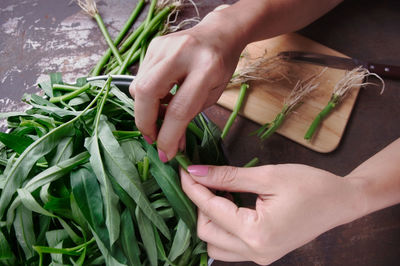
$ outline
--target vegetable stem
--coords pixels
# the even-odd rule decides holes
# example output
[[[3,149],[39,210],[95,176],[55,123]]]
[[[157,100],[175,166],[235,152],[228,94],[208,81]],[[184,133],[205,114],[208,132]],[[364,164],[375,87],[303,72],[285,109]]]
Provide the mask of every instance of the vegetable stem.
[[[128,32],[130,28],[136,20],[143,8],[145,3],[145,0],[139,0],[138,4],[137,2],[136,8],[133,11],[123,27],[114,41],[114,45],[117,46],[123,39],[127,32]],[[99,75],[103,67],[109,59],[111,56],[112,52],[113,51],[109,48],[100,60],[99,60],[92,73],[93,76]]]
[[[95,20],[96,20],[103,35],[107,43],[113,54],[117,59],[119,64],[122,65],[123,62],[120,54],[114,43],[111,38],[107,30],[101,17],[99,13],[96,13],[94,16]]]
[[[192,165],[192,163],[187,156],[180,152],[178,152],[176,156],[175,157],[175,158],[181,167],[186,171],[187,171],[188,166]]]
[[[50,98],[50,100],[48,100],[52,103],[56,103],[59,102],[64,101],[64,102],[76,97],[77,96],[86,91],[91,87],[90,83],[88,83],[83,86],[67,94],[60,96]]]
[[[197,137],[201,140],[203,139],[204,135],[202,130],[199,127],[198,128],[194,122],[190,122],[188,125],[188,130],[189,130]]]
[[[244,97],[245,99],[246,92],[249,86],[248,84],[244,83],[243,83],[240,88],[240,90],[238,98],[235,106],[233,110],[233,111],[228,119],[228,120],[225,125],[223,131],[221,135],[221,139],[225,139],[226,136],[238,114],[239,110],[240,110],[243,103]]]
[[[323,109],[315,118],[312,123],[309,127],[304,137],[304,139],[308,140],[312,140],[311,139],[314,134],[316,130],[319,126],[323,120],[335,107],[339,101],[340,97],[338,95],[334,94],[332,94],[332,96],[328,103],[327,104]]]
[[[56,90],[63,91],[67,91],[71,92],[75,91],[79,89],[80,88],[72,85],[60,84],[53,84],[53,91]]]
[[[139,47],[144,39],[145,39],[151,34],[151,30],[161,21],[164,19],[173,8],[173,6],[168,6],[163,9],[153,18],[149,24],[138,37],[130,49],[128,54],[118,71],[117,74],[121,74],[125,73],[126,70],[129,62],[130,62],[131,58],[136,51]]]
[[[242,167],[247,168],[253,167],[258,164],[259,160],[258,157],[255,157],[247,163]]]

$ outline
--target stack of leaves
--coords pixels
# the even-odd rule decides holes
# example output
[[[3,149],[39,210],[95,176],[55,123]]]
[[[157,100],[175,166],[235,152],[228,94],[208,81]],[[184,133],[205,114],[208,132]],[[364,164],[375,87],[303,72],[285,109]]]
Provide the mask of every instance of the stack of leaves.
[[[43,98],[37,95],[26,95],[24,100],[32,107],[25,112],[2,113],[0,118],[7,118],[10,133],[0,133],[0,174],[1,260],[2,264],[66,264],[89,265],[93,264],[122,265],[156,265],[161,262],[171,265],[194,265],[206,261],[205,246],[196,236],[196,214],[195,207],[181,190],[178,174],[178,162],[174,160],[167,164],[161,163],[155,148],[145,142],[134,124],[134,102],[108,80],[87,82],[85,78],[78,79],[76,84],[63,84],[60,74],[53,74],[50,81],[39,84],[46,94]],[[187,134],[187,158],[197,163],[226,163],[219,148],[220,132],[216,126],[199,114],[190,125]],[[56,88],[67,87],[82,92],[73,97],[64,97],[71,94]],[[62,101],[54,101],[63,97]]]
[[[85,78],[78,78],[75,84],[64,84],[60,74],[52,74],[49,81],[39,84],[45,96],[25,95],[24,100],[30,107],[26,112],[0,113],[0,119],[7,119],[9,131],[0,135],[0,263],[7,265],[102,265],[195,265],[207,263],[205,245],[196,236],[196,208],[181,190],[178,173],[179,164],[187,165],[189,160],[198,163],[224,164],[225,160],[220,149],[220,130],[200,113],[188,127],[186,153],[166,164],[160,161],[155,147],[146,143],[135,125],[134,110],[134,101],[112,84],[111,76],[105,81],[89,81]],[[165,22],[176,9],[176,2],[163,0],[161,6],[152,1],[146,21],[126,36],[146,2],[140,0],[122,30],[115,39],[111,40],[93,0],[80,3],[93,18],[95,18],[110,47],[90,74],[127,74],[127,68],[137,61],[153,37],[164,32]]]

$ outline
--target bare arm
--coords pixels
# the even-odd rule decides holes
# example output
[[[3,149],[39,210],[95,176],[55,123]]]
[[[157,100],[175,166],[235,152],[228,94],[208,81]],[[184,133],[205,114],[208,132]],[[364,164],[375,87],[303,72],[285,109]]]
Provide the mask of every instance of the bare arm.
[[[361,194],[365,200],[364,213],[362,214],[367,214],[386,207],[396,204],[400,202],[400,139],[397,140],[366,161],[354,170],[346,177],[359,187]]]

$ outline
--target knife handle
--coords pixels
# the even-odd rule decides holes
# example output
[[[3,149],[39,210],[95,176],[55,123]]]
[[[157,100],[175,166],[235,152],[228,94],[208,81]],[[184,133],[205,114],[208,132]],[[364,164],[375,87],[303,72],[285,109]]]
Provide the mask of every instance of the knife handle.
[[[371,63],[367,63],[367,68],[369,71],[377,74],[383,78],[396,79],[400,79],[400,66],[396,66],[380,64]]]

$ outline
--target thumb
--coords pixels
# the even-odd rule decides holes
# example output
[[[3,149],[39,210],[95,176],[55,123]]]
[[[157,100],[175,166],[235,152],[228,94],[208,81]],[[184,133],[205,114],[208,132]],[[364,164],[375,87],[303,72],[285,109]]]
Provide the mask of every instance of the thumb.
[[[228,166],[193,165],[192,165],[187,168],[189,173],[195,180],[197,182],[207,187],[218,190],[237,192],[250,192],[258,194],[265,194],[269,177],[263,175],[263,171],[264,167],[243,168]]]

